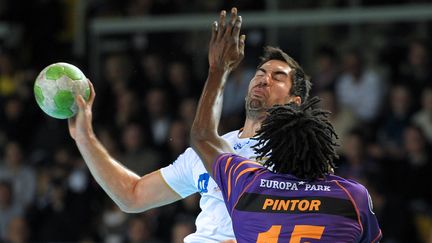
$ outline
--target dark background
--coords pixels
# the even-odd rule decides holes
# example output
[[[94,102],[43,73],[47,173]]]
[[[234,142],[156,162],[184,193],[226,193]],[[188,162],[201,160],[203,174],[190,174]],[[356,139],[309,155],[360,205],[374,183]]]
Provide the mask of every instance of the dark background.
[[[125,214],[118,209],[92,178],[68,133],[66,121],[50,118],[38,108],[33,96],[33,84],[38,72],[51,63],[62,61],[76,64],[95,85],[97,96],[94,109],[94,127],[98,137],[114,157],[141,176],[173,162],[188,146],[188,133],[195,111],[198,98],[207,73],[207,45],[212,21],[217,20],[219,11],[237,6],[243,18],[243,31],[247,36],[245,61],[231,76],[227,85],[221,132],[241,128],[244,117],[243,102],[248,83],[254,73],[263,46],[270,44],[278,46],[297,59],[312,78],[314,95],[319,95],[323,100],[322,105],[333,112],[331,119],[339,134],[341,146],[337,174],[357,180],[367,186],[374,202],[374,209],[383,231],[383,242],[432,242],[432,192],[428,178],[432,171],[432,101],[430,49],[432,13],[423,18],[419,17],[422,9],[432,9],[432,2],[411,0],[383,1],[361,0],[292,1],[274,0],[237,1],[131,0],[120,1],[40,0],[31,1],[1,0],[0,8],[0,241],[23,242],[29,241],[108,242],[181,242],[184,236],[195,230],[194,220],[199,211],[199,194],[173,204],[138,214]],[[159,18],[209,16],[204,27],[198,24],[167,31],[158,27],[125,31],[131,24],[130,20],[143,23]],[[393,6],[395,11],[410,12],[412,16],[354,21],[355,16],[332,22],[324,20],[349,11],[367,12],[379,7],[387,7],[382,12],[383,17]],[[251,24],[258,14],[268,13],[275,18],[291,13],[294,17],[311,16],[320,11],[335,11],[323,19],[295,24],[284,22]],[[98,36],[95,20],[112,29]],[[122,22],[115,29],[109,24],[112,20]],[[350,83],[353,76],[358,81]]]

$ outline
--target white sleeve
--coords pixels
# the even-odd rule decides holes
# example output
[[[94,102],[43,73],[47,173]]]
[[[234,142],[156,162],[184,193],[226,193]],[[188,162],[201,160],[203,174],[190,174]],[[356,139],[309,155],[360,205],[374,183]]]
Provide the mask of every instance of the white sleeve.
[[[191,148],[187,148],[185,152],[178,157],[171,165],[165,167],[160,170],[163,178],[170,187],[183,198],[184,198],[198,191],[194,184],[193,169],[197,162],[201,164],[201,162],[197,154]]]

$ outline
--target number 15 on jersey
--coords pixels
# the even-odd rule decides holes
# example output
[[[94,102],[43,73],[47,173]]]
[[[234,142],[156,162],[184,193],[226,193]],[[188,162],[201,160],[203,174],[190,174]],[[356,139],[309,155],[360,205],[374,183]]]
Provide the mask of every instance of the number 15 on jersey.
[[[325,227],[323,226],[301,225],[296,225],[292,233],[290,238],[289,243],[300,243],[300,240],[305,238],[314,239],[320,239],[324,231]],[[257,239],[257,243],[285,243],[283,242],[279,242],[279,236],[281,232],[282,226],[280,225],[273,225],[268,231],[260,233],[259,234]]]

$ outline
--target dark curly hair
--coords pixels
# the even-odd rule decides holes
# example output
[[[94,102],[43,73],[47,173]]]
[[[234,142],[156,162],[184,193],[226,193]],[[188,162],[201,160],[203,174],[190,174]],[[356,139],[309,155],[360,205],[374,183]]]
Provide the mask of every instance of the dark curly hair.
[[[276,105],[268,110],[269,114],[263,123],[255,138],[258,142],[253,148],[258,155],[257,160],[268,157],[264,165],[271,169],[277,173],[289,173],[299,178],[312,180],[320,178],[327,174],[331,173],[335,167],[334,160],[338,158],[335,148],[337,135],[328,119],[330,112],[312,107],[320,101],[319,97],[315,97],[300,105],[293,103],[282,105]]]

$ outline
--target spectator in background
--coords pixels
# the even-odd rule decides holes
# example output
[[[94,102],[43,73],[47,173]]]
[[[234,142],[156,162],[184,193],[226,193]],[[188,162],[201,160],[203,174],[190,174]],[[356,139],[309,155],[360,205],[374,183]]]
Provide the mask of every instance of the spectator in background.
[[[29,242],[30,236],[30,230],[27,222],[25,218],[21,217],[14,217],[10,222],[8,226],[6,235],[5,240],[6,242],[13,243],[24,243]]]
[[[124,90],[116,95],[116,107],[115,105],[116,110],[114,114],[115,124],[118,129],[122,129],[128,124],[132,122],[138,122],[145,119],[141,111],[140,100],[137,95],[133,91],[129,90]]]
[[[114,158],[119,158],[121,155],[120,147],[119,146],[119,141],[115,138],[119,137],[118,133],[119,133],[115,127],[109,126],[105,126],[107,127],[100,127],[96,129],[96,133],[104,147],[108,148],[106,149],[113,152],[112,153]]]
[[[403,135],[404,154],[405,156],[402,162],[403,164],[403,176],[405,179],[403,185],[404,193],[408,200],[423,200],[425,204],[432,205],[432,190],[425,190],[422,185],[429,185],[429,177],[432,173],[432,151],[430,145],[427,141],[422,130],[414,125],[411,125],[405,128]]]
[[[252,68],[244,64],[240,64],[231,74],[228,78],[224,92],[224,99],[223,101],[225,105],[223,107],[222,114],[221,125],[223,132],[230,131],[237,128],[242,126],[243,118],[242,114],[244,113],[245,99],[249,85],[249,82],[255,73],[255,69]]]
[[[189,139],[187,127],[183,121],[179,120],[174,120],[170,125],[166,143],[166,152],[164,153],[165,157],[162,161],[172,161],[187,148],[189,144]],[[166,167],[167,164],[162,165]]]
[[[408,63],[402,63],[401,68],[401,82],[405,84],[410,88],[413,95],[417,95],[421,93],[422,89],[432,80],[432,73],[429,58],[430,53],[426,44],[424,41],[417,39],[410,42],[408,48],[407,59]]]
[[[104,71],[106,84],[111,91],[115,95],[122,93],[129,88],[132,76],[132,68],[133,66],[131,61],[125,53],[114,53],[109,55],[106,59],[104,66]]]
[[[192,97],[188,97],[181,100],[177,114],[177,117],[184,122],[187,127],[187,130],[189,130],[193,122],[195,114],[197,107],[197,101],[196,99]]]
[[[345,144],[344,140],[353,129],[359,125],[358,119],[356,118],[350,110],[342,108],[340,106],[336,100],[336,96],[332,91],[328,90],[322,90],[317,94],[321,99],[320,106],[321,104],[322,108],[331,112],[329,119],[334,127],[335,131],[338,136],[337,143],[341,145]],[[336,148],[338,152],[341,152],[342,146]]]
[[[378,142],[380,143],[380,147],[384,150],[383,152],[389,156],[395,158],[400,158],[404,152],[400,149],[403,147],[403,131],[410,123],[412,112],[411,106],[412,104],[412,99],[411,94],[409,90],[406,86],[400,85],[396,85],[391,88],[389,99],[389,108],[387,114],[383,119],[384,121],[381,126],[378,130]]]
[[[121,242],[124,237],[124,233],[127,227],[128,215],[120,210],[119,208],[112,200],[106,199],[104,202],[104,207],[101,217],[101,222],[99,225],[99,234],[103,237],[103,241],[109,243]]]
[[[151,53],[146,53],[140,56],[139,64],[141,75],[141,82],[137,84],[140,90],[146,90],[150,88],[159,87],[167,88],[167,84],[165,80],[163,75],[165,72],[162,58],[158,53],[155,52]]]
[[[32,87],[36,74],[26,71],[33,69],[39,70],[51,62],[73,60],[81,67],[85,67],[87,59],[76,55],[71,47],[71,35],[77,24],[75,14],[78,1],[36,0],[22,6],[19,1],[5,0],[0,2],[0,17],[4,25],[12,27],[1,40],[0,69],[0,174],[4,173],[6,144],[16,140],[26,155],[24,161],[36,174],[35,193],[28,210],[38,212],[36,219],[29,222],[31,232],[29,242],[39,242],[39,228],[51,214],[52,192],[58,177],[62,177],[68,202],[78,203],[95,213],[101,213],[101,202],[105,196],[92,178],[89,183],[84,194],[80,193],[84,186],[80,162],[74,158],[64,160],[65,154],[56,150],[66,143],[70,143],[65,121],[53,119],[43,114],[34,102]],[[180,67],[171,72],[164,58],[183,64],[183,57],[177,54],[195,55],[188,75],[204,73],[207,67],[205,62],[207,43],[202,41],[204,33],[200,31],[165,33],[161,34],[150,31],[116,35],[105,35],[101,40],[99,60],[103,67],[99,70],[87,70],[88,77],[95,81],[98,97],[94,114],[98,137],[114,158],[121,158],[122,135],[131,123],[142,123],[145,132],[147,114],[141,113],[142,97],[153,88],[161,88],[168,92],[175,89],[169,89],[170,75],[183,72]],[[411,93],[412,123],[423,130],[429,145],[432,141],[432,87],[425,88],[432,80],[430,42],[432,36],[425,35],[425,39],[406,42],[406,34],[430,31],[430,22],[415,21],[399,25],[387,24],[368,30],[367,38],[361,39],[366,54],[373,48],[372,56],[379,58],[385,66],[392,65],[391,81],[408,88]],[[398,120],[390,110],[389,101],[380,101],[387,106],[379,117],[377,131],[387,130],[385,136],[378,135],[376,143],[383,172],[376,177],[386,181],[376,196],[371,186],[369,190],[374,200],[375,211],[383,228],[385,242],[421,242],[412,238],[420,233],[409,229],[414,225],[406,214],[406,191],[424,189],[424,193],[430,192],[420,185],[429,174],[412,175],[411,158],[423,157],[406,152],[405,147],[404,129],[387,127],[387,123],[396,124]],[[316,30],[325,34],[310,43],[297,42],[303,38],[299,35],[283,43],[288,34],[279,31],[281,45],[285,45],[298,56],[304,57],[305,65],[315,65],[312,92],[323,98],[322,105],[334,111],[330,118],[340,137],[339,143],[344,145],[344,139],[352,128],[357,127],[366,131],[371,128],[358,122],[353,114],[354,108],[344,109],[331,91],[336,89],[336,79],[341,72],[335,49],[343,38],[353,29],[343,25],[337,27],[324,26]],[[132,1],[97,0],[88,2],[83,21],[90,22],[96,17],[120,17],[161,14],[176,12],[183,14],[213,12],[232,4],[232,1],[192,1],[188,5],[182,0],[136,0]],[[169,242],[171,228],[177,215],[189,211],[185,205],[194,205],[190,198],[160,209],[166,216],[157,235],[163,242]],[[171,97],[175,116],[190,127],[194,118],[197,99],[194,90],[191,95],[180,99]],[[248,39],[245,63],[251,64],[259,54],[266,39],[265,30],[252,27],[246,30]],[[324,4],[318,2],[301,4],[278,1],[279,8],[305,8],[338,7],[342,12],[347,4],[332,0]],[[168,132],[171,143],[165,138],[158,152],[165,152],[167,142],[174,151],[184,143],[183,135],[179,138],[172,134],[183,134],[175,122],[167,129],[179,132]],[[244,9],[261,11],[266,8],[265,1],[236,0],[236,4]],[[244,110],[242,105],[241,111],[225,117],[221,121],[226,130],[235,125]],[[391,142],[393,151],[399,151],[400,158],[391,158],[382,152]],[[332,45],[319,47],[311,59],[309,49],[322,40],[326,40]],[[417,221],[424,223],[422,227],[427,229],[428,222],[418,217],[420,213],[426,216],[431,212],[418,210]],[[358,109],[370,101],[367,93],[357,105]],[[376,1],[360,1],[359,7],[374,5]],[[90,75],[95,71],[107,76],[99,80]],[[243,96],[234,92],[233,98],[243,105]],[[411,185],[406,187],[405,173],[410,174]],[[240,79],[228,81],[227,85],[237,86]],[[236,108],[231,101],[225,101],[225,108]],[[427,168],[421,166],[414,170],[418,173]],[[381,59],[382,51],[388,51],[389,55]],[[101,215],[92,215],[92,220],[99,220]],[[161,36],[167,42],[160,42],[156,37]],[[68,227],[81,227],[76,222]],[[94,46],[89,42],[87,47],[91,50]],[[160,224],[156,217],[152,223]],[[399,144],[393,143],[396,135]],[[415,2],[429,2],[425,0],[415,0]],[[116,128],[115,119],[119,122]]]
[[[144,242],[149,243],[161,243],[161,242],[154,238],[152,233],[154,229],[151,227],[153,226],[148,223],[148,221],[144,215],[133,217],[129,218],[128,227],[126,233],[126,238],[125,242],[128,243],[140,243]]]
[[[73,211],[71,211],[66,198],[67,194],[66,187],[61,179],[52,178],[50,188],[48,192],[48,204],[44,207],[38,209],[41,211],[36,211],[32,210],[30,217],[32,222],[37,225],[37,230],[33,231],[34,237],[33,241],[43,242],[54,241],[76,241],[79,237],[79,226],[77,218],[84,216],[80,214],[77,214]],[[69,226],[74,225],[74,228]]]
[[[7,140],[14,140],[18,142],[23,145],[28,145],[29,135],[33,134],[32,133],[32,127],[29,123],[31,120],[28,114],[24,103],[20,97],[16,95],[7,97],[3,100],[3,104],[2,109],[4,109],[0,111],[0,135],[3,139],[0,140],[0,145],[4,145]],[[0,104],[2,104],[1,100]]]
[[[51,161],[52,165],[51,170],[51,175],[54,180],[58,180],[59,183],[67,185],[66,184],[68,176],[69,177],[72,167],[72,159],[73,161],[72,155],[72,151],[68,148],[64,146],[58,146],[55,150],[53,157],[53,160]]]
[[[120,157],[120,161],[129,169],[141,176],[149,173],[159,168],[160,166],[159,164],[160,158],[159,154],[152,149],[146,146],[146,141],[143,141],[150,136],[144,133],[142,127],[137,123],[130,123],[124,127],[122,135],[122,143],[124,151]]]
[[[30,241],[35,241],[39,240],[39,233],[42,226],[41,223],[46,216],[43,212],[49,206],[51,198],[50,193],[51,193],[52,183],[51,166],[40,166],[38,169],[36,185],[36,194],[34,199],[32,203],[29,207],[26,214],[27,219],[32,232],[31,236]]]
[[[339,169],[337,167],[336,174],[341,176],[345,178],[352,179],[359,181],[364,184],[368,184],[369,180],[372,178],[377,179],[376,177],[380,172],[379,164],[367,154],[367,143],[364,138],[362,132],[355,130],[353,130],[346,136],[344,141],[342,154],[341,155]]]
[[[180,214],[182,215],[186,215],[193,218],[194,219],[199,214],[200,210],[199,205],[199,201],[200,199],[199,194],[194,194],[190,196],[181,201],[180,201],[179,205],[180,203],[179,211],[183,212]]]
[[[36,190],[34,200],[32,201],[32,205],[30,206],[29,211],[32,211],[33,208],[42,208],[46,206],[49,202],[49,193],[51,186],[51,171],[49,166],[45,165],[46,166],[40,166],[37,171],[36,184]]]
[[[121,96],[128,92],[132,82],[132,63],[126,53],[120,52],[117,53],[112,53],[108,54],[103,63],[102,71],[103,77],[102,75],[103,81],[96,84],[101,94],[101,99],[94,105],[101,108],[97,109],[100,111],[96,114],[97,117],[101,117],[101,120],[108,120],[107,123],[118,122],[117,120],[112,121],[113,115],[118,116],[123,116],[115,112],[111,109],[105,109],[105,107],[117,107]]]
[[[180,215],[176,220],[172,228],[171,229],[171,243],[176,243],[183,242],[183,239],[188,235],[194,232],[195,231],[194,218],[195,217],[189,217],[185,215]]]
[[[54,241],[77,240],[85,233],[91,230],[92,219],[94,216],[91,205],[92,197],[95,193],[91,190],[88,175],[88,171],[82,171],[82,161],[74,156],[73,151],[64,146],[58,146],[55,151],[52,162],[50,161],[46,176],[39,178],[40,193],[37,198],[42,200],[37,203],[33,204],[31,208],[27,211],[32,227],[36,229],[33,235],[35,241]],[[74,227],[69,227],[69,225],[74,225]]]
[[[146,115],[146,119],[150,126],[151,132],[153,139],[153,144],[157,146],[161,146],[165,143],[169,130],[170,124],[172,119],[168,110],[169,101],[165,90],[160,88],[151,88],[147,93],[145,99],[145,104],[147,113]]]
[[[226,88],[224,92],[224,101],[223,101],[225,105],[222,111],[222,116],[227,118],[232,115],[239,116],[238,114],[244,112],[245,98],[249,84],[250,79],[255,75],[255,69],[249,67],[244,64],[240,64],[232,73],[228,78],[226,85]]]
[[[89,207],[89,205],[96,204],[93,195],[97,195],[97,191],[91,185],[91,178],[87,168],[83,159],[73,154],[71,162],[71,168],[68,176],[65,180],[66,186],[66,198],[68,205],[68,209],[75,217],[75,228],[79,237],[91,236],[96,229],[93,229],[95,218],[100,214],[99,210],[94,207]]]
[[[424,134],[427,138],[429,143],[432,143],[432,87],[430,86],[424,89],[423,89],[421,97],[421,109],[413,115],[413,123],[420,127],[424,132]]]
[[[14,62],[12,56],[8,53],[3,51],[2,53],[0,50],[0,98],[2,98],[10,96],[16,93],[19,84],[15,78],[15,67]]]
[[[172,61],[168,66],[168,76],[167,78],[170,86],[169,91],[170,96],[173,103],[173,107],[176,107],[178,105],[178,101],[183,99],[189,97],[195,96],[197,92],[196,90],[197,86],[194,81],[190,72],[190,68],[186,64],[185,62],[181,61]]]
[[[344,70],[336,84],[336,91],[337,99],[340,103],[341,106],[350,110],[361,120],[368,123],[373,122],[377,117],[381,107],[382,99],[384,95],[384,82],[377,72],[367,67],[363,55],[360,50],[350,50],[344,54],[343,60],[344,66]]]
[[[12,188],[14,200],[24,208],[25,208],[31,203],[34,198],[36,189],[36,179],[35,172],[33,168],[25,164],[25,158],[20,144],[13,141],[9,141],[4,148],[4,159],[3,157],[4,164],[0,166],[0,180],[9,180],[12,184]]]
[[[389,192],[388,188],[381,185],[373,184],[368,184],[368,190],[373,200],[373,209],[376,214],[382,230],[385,234],[383,242],[402,243],[406,242],[415,243],[420,243],[414,221],[409,210],[409,207],[401,194],[399,189],[394,190],[395,194]],[[388,182],[389,186],[397,187],[395,180],[393,180]],[[394,176],[396,180],[400,180],[400,177]],[[396,171],[391,170],[393,174]],[[386,180],[385,178],[380,180]]]
[[[64,123],[64,121],[58,119],[54,119],[48,116],[49,115],[42,114],[43,116],[40,122],[35,126],[29,126],[36,131],[34,131],[34,136],[30,139],[31,147],[31,157],[37,161],[44,160],[48,160],[52,159],[52,155],[55,151],[56,145],[65,144],[65,131],[67,124]]]
[[[7,240],[7,230],[14,218],[22,216],[25,212],[18,202],[14,199],[12,187],[12,182],[5,180],[0,180],[0,241],[2,242]]]
[[[314,94],[320,93],[322,91],[329,91],[333,92],[335,88],[336,81],[339,75],[339,69],[337,61],[337,54],[335,50],[330,46],[322,46],[317,49],[315,56],[316,63],[315,64],[315,71],[312,76],[312,80],[313,86],[312,90]]]
[[[404,141],[405,157],[402,162],[402,170],[400,175],[404,178],[403,182],[400,182],[400,187],[403,192],[403,198],[410,210],[417,229],[416,233],[422,242],[426,242],[430,236],[430,233],[432,229],[432,216],[430,213],[432,210],[432,191],[428,189],[425,189],[425,185],[431,184],[429,178],[432,173],[432,160],[431,148],[424,135],[422,130],[418,127],[411,125],[404,130]]]

